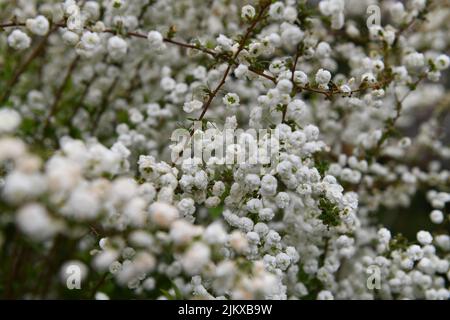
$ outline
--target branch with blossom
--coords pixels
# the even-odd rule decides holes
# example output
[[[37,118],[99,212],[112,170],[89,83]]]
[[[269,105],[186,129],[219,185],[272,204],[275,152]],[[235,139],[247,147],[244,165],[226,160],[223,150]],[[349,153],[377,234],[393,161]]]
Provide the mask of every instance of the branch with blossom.
[[[450,253],[449,215],[450,191],[448,113],[449,45],[448,7],[440,0],[376,1],[344,0],[303,1],[285,0],[223,1],[167,0],[36,1],[2,3],[0,30],[0,221],[0,297],[11,299],[79,298],[86,299],[134,298],[154,299],[449,299]]]

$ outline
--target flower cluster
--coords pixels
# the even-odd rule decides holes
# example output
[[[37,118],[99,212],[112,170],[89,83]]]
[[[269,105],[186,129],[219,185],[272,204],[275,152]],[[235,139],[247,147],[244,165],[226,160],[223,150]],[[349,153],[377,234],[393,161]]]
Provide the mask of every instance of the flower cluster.
[[[7,298],[274,299],[450,299],[450,220],[449,73],[449,8],[440,8],[440,0],[377,1],[345,0],[222,1],[176,0],[33,1],[4,3],[0,15],[0,68],[5,71],[0,74],[0,247],[1,255],[0,294]],[[384,24],[366,24],[368,5],[377,5]],[[79,290],[71,291],[71,270],[79,270]],[[185,132],[180,141],[171,139],[177,130]]]

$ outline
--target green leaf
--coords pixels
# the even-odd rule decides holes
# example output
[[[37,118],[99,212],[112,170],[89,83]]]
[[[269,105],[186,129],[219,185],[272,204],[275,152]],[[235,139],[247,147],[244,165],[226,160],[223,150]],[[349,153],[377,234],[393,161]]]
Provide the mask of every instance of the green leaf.
[[[216,219],[220,217],[222,213],[224,208],[223,205],[220,205],[214,208],[210,208],[208,209],[210,216]]]
[[[319,218],[328,228],[332,226],[337,226],[341,223],[339,214],[340,212],[338,207],[327,198],[323,195],[321,195],[319,201],[319,208],[321,211],[321,215],[320,213]]]

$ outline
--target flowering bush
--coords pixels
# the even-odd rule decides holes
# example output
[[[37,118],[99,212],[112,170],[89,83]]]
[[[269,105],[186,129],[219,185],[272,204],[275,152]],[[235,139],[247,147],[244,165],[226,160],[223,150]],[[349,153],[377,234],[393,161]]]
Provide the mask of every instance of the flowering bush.
[[[78,1],[0,1],[0,49],[0,292],[4,298],[17,298],[288,299],[449,299],[450,253],[449,216],[450,188],[448,136],[450,96],[448,86],[450,9],[445,0],[373,1],[364,0],[276,1],[128,0]]]

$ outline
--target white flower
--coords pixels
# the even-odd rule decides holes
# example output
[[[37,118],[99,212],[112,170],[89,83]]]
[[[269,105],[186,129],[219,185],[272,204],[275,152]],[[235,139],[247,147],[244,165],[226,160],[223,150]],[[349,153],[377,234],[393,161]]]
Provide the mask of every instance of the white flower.
[[[47,186],[45,182],[45,178],[41,174],[33,172],[29,173],[18,171],[16,170],[7,175],[5,180],[5,184],[3,188],[3,195],[5,199],[9,202],[14,203],[19,203],[28,199],[31,199],[40,195],[46,190]]]
[[[329,291],[327,290],[323,290],[319,292],[317,298],[319,300],[334,300],[333,294]]]
[[[258,244],[260,241],[260,235],[259,237],[258,233],[251,231],[252,232],[247,232],[246,236],[249,243],[252,244]]]
[[[258,42],[252,42],[249,46],[249,52],[253,57],[257,57],[263,53],[263,50],[264,48],[262,44]]]
[[[296,121],[301,121],[304,116],[307,107],[305,103],[301,100],[299,99],[295,99],[290,102],[287,107],[287,118]],[[298,130],[293,132],[290,138],[291,140],[295,138],[295,142],[298,146],[306,142],[306,135],[301,131]]]
[[[102,292],[96,292],[95,295],[95,300],[110,300],[109,296],[106,294]]]
[[[308,77],[304,72],[300,71],[295,71],[294,74],[294,82],[299,85],[304,86],[308,83]]]
[[[21,117],[19,113],[14,110],[10,109],[2,108],[4,109],[0,109],[0,133],[10,133],[14,131],[19,125],[21,121]]]
[[[377,232],[379,242],[384,244],[388,244],[391,239],[391,233],[388,229],[384,228],[382,228]]]
[[[193,199],[189,198],[184,198],[180,200],[180,201],[177,205],[177,207],[182,214],[185,215],[192,215],[195,211],[195,203]]]
[[[425,231],[419,231],[417,234],[417,239],[422,245],[426,245],[431,244],[431,243],[433,239],[432,235],[429,232]]]
[[[281,252],[276,257],[276,262],[278,267],[282,270],[286,270],[289,266],[291,262],[291,260],[290,256],[285,253]]]
[[[287,208],[290,202],[290,199],[289,194],[288,194],[285,192],[280,192],[276,195],[276,199],[275,200],[278,207],[284,209],[282,208]]]
[[[181,263],[185,271],[189,275],[194,275],[199,274],[205,265],[209,262],[210,256],[210,248],[206,245],[200,242],[197,242],[193,244],[181,258]]]
[[[315,80],[318,84],[322,86],[326,86],[328,84],[331,79],[331,73],[327,70],[325,70],[321,68],[321,69],[318,70],[315,76]]]
[[[93,192],[89,188],[78,187],[77,189],[73,190],[71,194],[69,199],[65,205],[61,210],[64,214],[78,220],[87,220],[95,218],[98,214],[100,209],[100,204],[99,200]]]
[[[308,141],[314,141],[318,139],[319,134],[319,130],[317,126],[309,124],[304,128],[304,132],[306,136]]]
[[[411,3],[412,8],[416,9],[414,10],[419,10],[419,11],[423,10],[426,5],[426,0],[412,0]]]
[[[433,223],[437,224],[441,224],[444,220],[444,216],[442,212],[443,211],[437,210],[433,210],[430,214],[430,219]]]
[[[235,107],[239,106],[239,104],[240,100],[238,95],[234,93],[227,93],[223,98],[223,100],[224,104],[228,107]]]
[[[339,89],[343,94],[348,95],[352,92],[352,90],[350,86],[346,84],[344,84],[340,86]]]
[[[243,230],[244,232],[248,232],[252,230],[253,230],[254,224],[253,220],[247,217],[241,217],[239,220],[239,228]]]
[[[450,236],[446,235],[438,235],[435,237],[435,241],[438,246],[442,249],[446,251],[450,251]]]
[[[185,102],[183,106],[183,110],[187,113],[191,113],[191,112],[199,110],[203,107],[203,103],[201,101],[197,100],[191,100],[193,101]]]
[[[157,31],[150,31],[147,36],[148,41],[150,45],[151,49],[158,51],[164,48],[164,39],[161,33]]]
[[[231,51],[232,49],[233,44],[233,40],[229,38],[222,34],[220,34],[216,39],[217,42],[223,50],[227,51]]]
[[[261,182],[259,175],[255,174],[248,174],[247,176],[246,174],[245,181],[246,185],[248,186],[250,190],[256,190],[260,188]]]
[[[277,84],[277,89],[282,93],[290,93],[292,89],[293,85],[291,81],[287,79],[281,79]]]
[[[97,21],[93,27],[92,26],[92,31],[99,33],[104,32],[105,32],[106,28],[105,24],[101,21]]]
[[[276,194],[277,186],[277,180],[274,176],[270,175],[264,175],[261,181],[261,194],[266,195],[272,195],[272,196]]]
[[[254,18],[256,12],[254,7],[250,5],[246,5],[242,7],[241,12],[241,18],[250,20]]]
[[[221,181],[216,181],[213,186],[213,187],[212,191],[213,195],[217,196],[221,196],[225,190],[226,189],[225,184]]]
[[[109,269],[110,265],[116,261],[119,255],[119,254],[116,250],[110,249],[105,249],[107,250],[100,251],[93,259],[92,264],[94,268],[98,271],[105,271]]]
[[[331,27],[334,29],[341,29],[344,25],[344,13],[342,12],[337,12],[339,13],[332,14],[331,19],[331,23],[332,21]]]
[[[331,48],[330,45],[326,42],[320,42],[317,46],[316,50],[316,54],[320,57],[327,57],[329,56],[331,52]]]
[[[21,31],[16,29],[9,35],[7,41],[8,41],[8,45],[14,49],[18,50],[22,50],[26,49],[30,46],[31,42],[31,40],[29,36],[25,33]]]
[[[221,200],[219,197],[215,196],[210,196],[212,197],[208,197],[205,201],[205,207],[210,208],[214,208],[218,206],[220,204]]]
[[[450,64],[450,59],[447,55],[443,54],[435,58],[434,63],[437,69],[440,70],[444,70],[448,68]]]
[[[246,207],[249,212],[256,213],[262,208],[262,204],[260,199],[254,198],[252,199],[251,199],[247,202]]]
[[[295,7],[289,6],[287,7],[286,7],[284,11],[284,15],[283,18],[287,21],[291,23],[294,23],[298,16],[298,13]]]
[[[281,37],[276,33],[272,33],[268,36],[268,40],[271,45],[276,48],[280,46],[281,44]]]
[[[117,36],[114,36],[108,39],[108,53],[112,58],[114,60],[119,60],[126,56],[127,50],[127,42],[123,39]]]
[[[424,54],[416,52],[411,52],[413,53],[410,53],[404,57],[404,62],[408,67],[413,68],[418,68],[424,66],[425,62]]]
[[[155,286],[156,286],[156,282],[154,278],[150,277],[149,276],[142,284],[143,288],[148,291],[150,291],[154,290]]]
[[[237,78],[240,79],[244,78],[248,73],[248,66],[247,66],[243,64],[239,64],[239,65],[236,69],[235,67],[234,73]]]
[[[54,221],[48,213],[46,209],[42,205],[35,203],[27,204],[18,211],[16,218],[17,223],[21,231],[33,239],[38,241],[42,241],[47,239],[55,235],[59,228],[59,224]]]
[[[282,19],[284,14],[284,10],[285,8],[283,3],[279,1],[276,2],[270,5],[269,11],[269,15],[272,19],[277,20]]]
[[[87,1],[83,6],[83,11],[88,15],[90,19],[95,20],[96,20],[99,18],[100,12],[100,4],[94,1]]]
[[[44,16],[40,15],[33,19],[27,19],[26,22],[26,27],[33,33],[37,35],[43,36],[46,35],[49,30],[49,21]]]
[[[3,162],[4,160],[11,159],[18,159],[22,156],[26,155],[26,149],[25,145],[21,140],[17,138],[7,137],[2,137],[0,140],[0,162]]]
[[[422,248],[418,245],[412,245],[408,247],[407,252],[408,256],[415,261],[420,260],[423,256],[423,252]]]
[[[239,253],[243,253],[248,250],[248,241],[246,236],[241,232],[237,230],[236,230],[231,233],[229,237],[229,241],[230,247],[234,250]]]
[[[284,44],[288,47],[296,46],[304,37],[304,33],[299,27],[292,25],[290,25],[283,30],[281,34],[281,38]]]
[[[82,19],[80,14],[79,13],[75,13],[71,15],[70,15],[67,20],[67,29],[71,31],[78,32],[82,31],[83,29],[83,19]]]
[[[63,33],[63,38],[64,42],[70,45],[76,45],[80,39],[78,34],[74,32],[68,30]]]
[[[390,6],[390,15],[391,13],[393,20],[398,23],[399,23],[404,19],[405,15],[405,10],[403,4],[404,3],[398,2],[394,3]]]
[[[200,235],[203,230],[201,227],[192,225],[192,224],[184,220],[177,220],[171,225],[170,232],[170,237],[176,245],[183,245],[187,244],[192,241],[193,238]]]
[[[227,240],[228,236],[221,223],[219,222],[214,222],[214,223],[208,226],[203,234],[203,237],[204,241],[210,244],[224,244]]]
[[[160,202],[154,202],[149,208],[150,217],[153,222],[157,225],[164,228],[168,228],[177,218],[179,218],[178,210],[174,207],[168,204]]]
[[[272,219],[275,215],[274,211],[270,208],[262,208],[259,212],[258,214],[259,218],[263,221],[268,221],[272,220]]]
[[[91,50],[95,49],[100,43],[100,38],[97,33],[88,31],[85,31],[82,36],[81,39],[81,45],[82,43],[84,49]]]
[[[0,246],[27,243],[34,249],[27,253],[31,262],[51,251],[58,234],[68,237],[86,266],[76,261],[60,261],[64,269],[71,263],[82,269],[82,288],[95,286],[94,277],[86,277],[88,265],[100,273],[111,274],[104,281],[112,300],[128,289],[127,297],[202,299],[298,299],[307,296],[318,299],[449,299],[450,237],[447,227],[450,198],[448,161],[450,150],[443,133],[445,111],[423,119],[420,111],[447,103],[448,88],[436,82],[448,76],[444,72],[450,65],[442,8],[427,6],[426,0],[380,2],[388,23],[369,27],[365,36],[366,19],[355,19],[356,1],[334,0],[307,1],[279,0],[258,2],[218,1],[209,8],[206,1],[159,1],[149,11],[134,0],[85,1],[63,0],[61,5],[12,0],[8,10],[18,18],[5,23],[4,43],[9,47],[0,56],[0,98],[4,100],[0,108]],[[384,210],[411,211],[419,188],[427,195],[416,209],[433,208],[423,213],[436,228],[417,228],[417,241],[406,244],[371,213]],[[9,57],[7,52],[31,47],[31,37],[49,36],[45,45],[45,58],[24,53]],[[190,140],[168,142],[175,131],[180,139],[189,137],[189,115],[208,111]],[[371,267],[378,267],[382,277],[382,291],[367,290],[366,281]],[[425,14],[434,24],[429,31],[417,25],[417,32],[398,32],[403,27]],[[204,110],[205,85],[214,92],[209,110]],[[29,281],[29,271],[17,275],[17,281]],[[98,299],[109,298],[99,290],[91,293]],[[402,130],[384,140],[393,126]],[[16,239],[10,239],[8,227],[18,231]],[[397,99],[405,102],[399,119]],[[21,295],[41,298],[25,290]],[[32,63],[23,73],[23,63]],[[309,285],[321,282],[319,290]],[[172,286],[162,287],[161,279]],[[51,290],[56,299],[60,291]],[[62,284],[69,278],[65,272]]]

